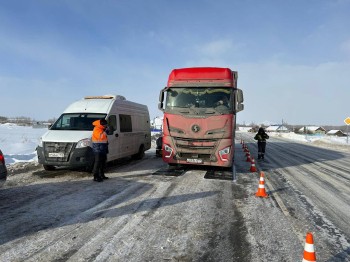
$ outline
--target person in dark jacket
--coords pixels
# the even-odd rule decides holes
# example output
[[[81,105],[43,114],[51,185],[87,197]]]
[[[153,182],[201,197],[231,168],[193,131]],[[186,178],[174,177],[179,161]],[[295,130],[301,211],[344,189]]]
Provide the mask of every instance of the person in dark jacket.
[[[258,159],[264,159],[265,150],[266,146],[266,140],[269,139],[269,136],[267,135],[262,127],[260,127],[257,134],[255,135],[254,139],[258,141]]]
[[[106,177],[104,173],[105,165],[107,159],[108,149],[108,140],[106,131],[107,129],[107,121],[104,119],[99,119],[101,120],[97,120],[92,123],[94,127],[92,137],[92,148],[95,156],[95,160],[93,170],[94,178],[93,180],[97,182],[102,182],[104,178],[105,179],[109,179]]]

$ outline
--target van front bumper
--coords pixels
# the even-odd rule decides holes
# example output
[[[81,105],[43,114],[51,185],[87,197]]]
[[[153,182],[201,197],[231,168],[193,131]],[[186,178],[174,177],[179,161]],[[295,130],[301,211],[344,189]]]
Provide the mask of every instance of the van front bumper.
[[[91,147],[77,148],[72,149],[67,152],[59,153],[61,152],[49,152],[42,147],[38,146],[36,150],[37,152],[38,160],[39,164],[50,166],[61,166],[74,168],[79,167],[87,167],[91,166],[94,162],[94,154]]]

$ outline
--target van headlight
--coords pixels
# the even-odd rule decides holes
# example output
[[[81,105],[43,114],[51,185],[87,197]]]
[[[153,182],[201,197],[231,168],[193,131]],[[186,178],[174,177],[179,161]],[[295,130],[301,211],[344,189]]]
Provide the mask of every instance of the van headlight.
[[[91,147],[91,139],[87,138],[85,139],[83,139],[79,141],[78,142],[76,146],[76,148],[80,148]]]

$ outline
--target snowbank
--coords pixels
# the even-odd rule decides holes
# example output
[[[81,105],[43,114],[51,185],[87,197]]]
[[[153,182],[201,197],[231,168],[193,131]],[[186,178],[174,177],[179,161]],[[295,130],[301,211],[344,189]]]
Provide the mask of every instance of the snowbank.
[[[47,130],[47,128],[34,128],[30,126],[20,126],[13,124],[0,124],[0,147],[5,157],[5,164],[11,164],[19,162],[26,162],[37,161],[37,155],[35,150],[39,142],[40,138]]]

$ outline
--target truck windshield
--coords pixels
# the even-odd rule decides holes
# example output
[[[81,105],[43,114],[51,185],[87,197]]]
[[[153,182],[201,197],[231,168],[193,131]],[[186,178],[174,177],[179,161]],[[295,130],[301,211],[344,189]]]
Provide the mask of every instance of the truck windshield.
[[[70,113],[68,114],[62,114],[58,120],[54,123],[50,130],[79,130],[88,131],[93,130],[93,126],[92,123],[96,120],[103,118],[105,118],[106,114],[85,113]]]
[[[232,88],[209,87],[199,88],[195,87],[193,88],[171,88],[167,90],[165,111],[174,113],[178,112],[185,113],[185,111],[190,113],[194,110],[197,114],[199,109],[208,109],[203,111],[203,113],[218,114],[227,114],[231,112],[233,107],[232,104]]]

